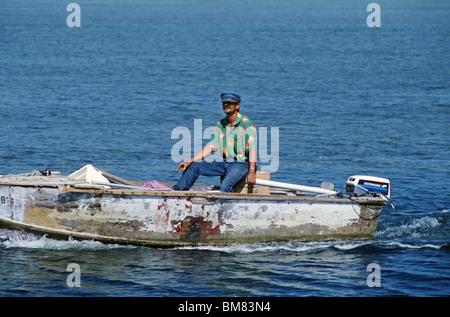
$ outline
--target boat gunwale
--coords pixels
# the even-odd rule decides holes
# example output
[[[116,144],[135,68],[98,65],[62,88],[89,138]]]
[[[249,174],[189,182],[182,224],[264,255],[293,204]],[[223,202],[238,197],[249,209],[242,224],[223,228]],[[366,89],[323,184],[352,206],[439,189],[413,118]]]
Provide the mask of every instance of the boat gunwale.
[[[60,188],[60,190],[69,192],[112,195],[129,196],[146,196],[169,197],[179,197],[202,198],[214,200],[220,199],[225,200],[244,200],[267,201],[302,201],[321,202],[325,203],[329,202],[336,203],[356,203],[366,205],[384,205],[385,201],[383,199],[376,197],[362,197],[340,198],[324,197],[302,196],[274,195],[247,193],[236,193],[214,192],[188,191],[155,190],[112,189],[102,189],[83,188],[66,187],[68,186]]]
[[[144,196],[167,197],[173,197],[202,198],[212,200],[243,200],[266,201],[300,201],[322,203],[337,203],[344,204],[355,203],[363,205],[383,205],[387,202],[379,197],[350,197],[346,198],[334,197],[325,197],[302,195],[263,194],[253,193],[229,193],[214,191],[179,191],[138,188],[134,189],[120,188],[105,188],[105,186],[98,186],[90,184],[86,182],[38,182],[16,182],[12,181],[8,182],[0,181],[0,186],[13,187],[50,188],[58,189],[59,191],[66,192],[97,194],[125,196]]]

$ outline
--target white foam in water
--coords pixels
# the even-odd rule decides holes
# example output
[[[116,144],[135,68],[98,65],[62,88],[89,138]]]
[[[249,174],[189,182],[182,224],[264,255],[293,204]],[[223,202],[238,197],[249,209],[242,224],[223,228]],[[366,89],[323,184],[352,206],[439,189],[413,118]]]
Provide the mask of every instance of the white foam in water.
[[[440,226],[438,219],[433,217],[425,216],[417,219],[414,219],[409,223],[402,224],[397,226],[391,226],[383,230],[381,230],[376,233],[376,237],[387,238],[416,238],[414,239],[429,237],[429,229],[435,229]]]
[[[362,242],[348,243],[343,243],[335,244],[334,247],[339,250],[344,251],[352,250],[366,245],[375,244],[375,242],[373,241],[366,241]]]
[[[319,251],[334,248],[343,251],[354,249],[364,245],[373,243],[373,241],[340,241],[332,240],[334,241],[306,242],[280,242],[268,243],[246,244],[236,244],[225,246],[211,246],[183,247],[178,249],[189,250],[203,250],[230,253],[242,253],[265,252],[290,251],[291,252],[300,252]]]
[[[106,245],[92,240],[80,241],[72,239],[66,240],[57,240],[49,238],[45,236],[38,236],[28,233],[20,231],[0,230],[0,247],[9,248],[45,249],[57,250],[80,249],[86,249],[95,250],[116,248],[123,246],[115,245]]]
[[[439,245],[428,244],[416,245],[403,243],[401,242],[393,241],[391,242],[387,242],[383,245],[390,247],[397,247],[409,249],[421,249],[426,248],[439,249],[443,246]]]
[[[372,243],[372,241],[350,241],[332,240],[334,241],[306,242],[279,242],[267,243],[245,244],[235,244],[224,246],[191,246],[175,248],[181,250],[198,250],[213,251],[229,253],[275,252],[280,251],[300,252],[319,251],[334,248],[343,251],[354,249],[364,245]],[[97,250],[102,250],[116,248],[126,248],[129,246],[112,245],[90,240],[84,241],[80,241],[72,239],[66,240],[58,240],[49,238],[46,236],[39,236],[21,231],[4,230],[0,228],[0,247],[9,248],[43,249],[58,250],[78,249]]]

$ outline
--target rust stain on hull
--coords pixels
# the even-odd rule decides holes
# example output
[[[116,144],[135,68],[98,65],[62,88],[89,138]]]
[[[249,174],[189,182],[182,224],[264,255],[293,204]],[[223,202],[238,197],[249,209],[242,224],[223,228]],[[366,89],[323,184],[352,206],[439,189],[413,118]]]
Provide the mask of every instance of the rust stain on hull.
[[[197,217],[189,216],[181,221],[173,221],[173,226],[175,227],[175,231],[180,235],[180,240],[191,241],[199,241],[207,239],[211,235],[212,225],[212,221],[205,221],[205,218],[201,216]]]

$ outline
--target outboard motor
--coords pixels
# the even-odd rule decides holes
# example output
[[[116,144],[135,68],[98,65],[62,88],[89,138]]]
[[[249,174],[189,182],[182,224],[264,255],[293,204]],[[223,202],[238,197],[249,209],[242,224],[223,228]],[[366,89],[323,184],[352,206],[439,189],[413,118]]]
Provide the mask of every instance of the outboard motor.
[[[360,175],[350,176],[346,184],[346,191],[348,195],[353,196],[361,196],[365,195],[369,192],[376,193],[381,193],[389,199],[390,197],[390,182],[388,179],[379,177]]]

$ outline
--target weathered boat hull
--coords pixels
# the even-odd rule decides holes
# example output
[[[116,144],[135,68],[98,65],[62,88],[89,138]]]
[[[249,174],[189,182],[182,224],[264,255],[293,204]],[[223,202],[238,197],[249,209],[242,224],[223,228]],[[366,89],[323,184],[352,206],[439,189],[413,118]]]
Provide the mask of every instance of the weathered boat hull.
[[[351,199],[269,195],[198,192],[177,192],[169,191],[79,188],[59,184],[49,185],[0,184],[0,227],[25,231],[60,239],[84,239],[100,241],[104,243],[129,244],[157,247],[169,247],[190,245],[246,243],[292,240],[313,240],[331,238],[373,238],[379,217],[385,202],[379,198],[355,198]]]

